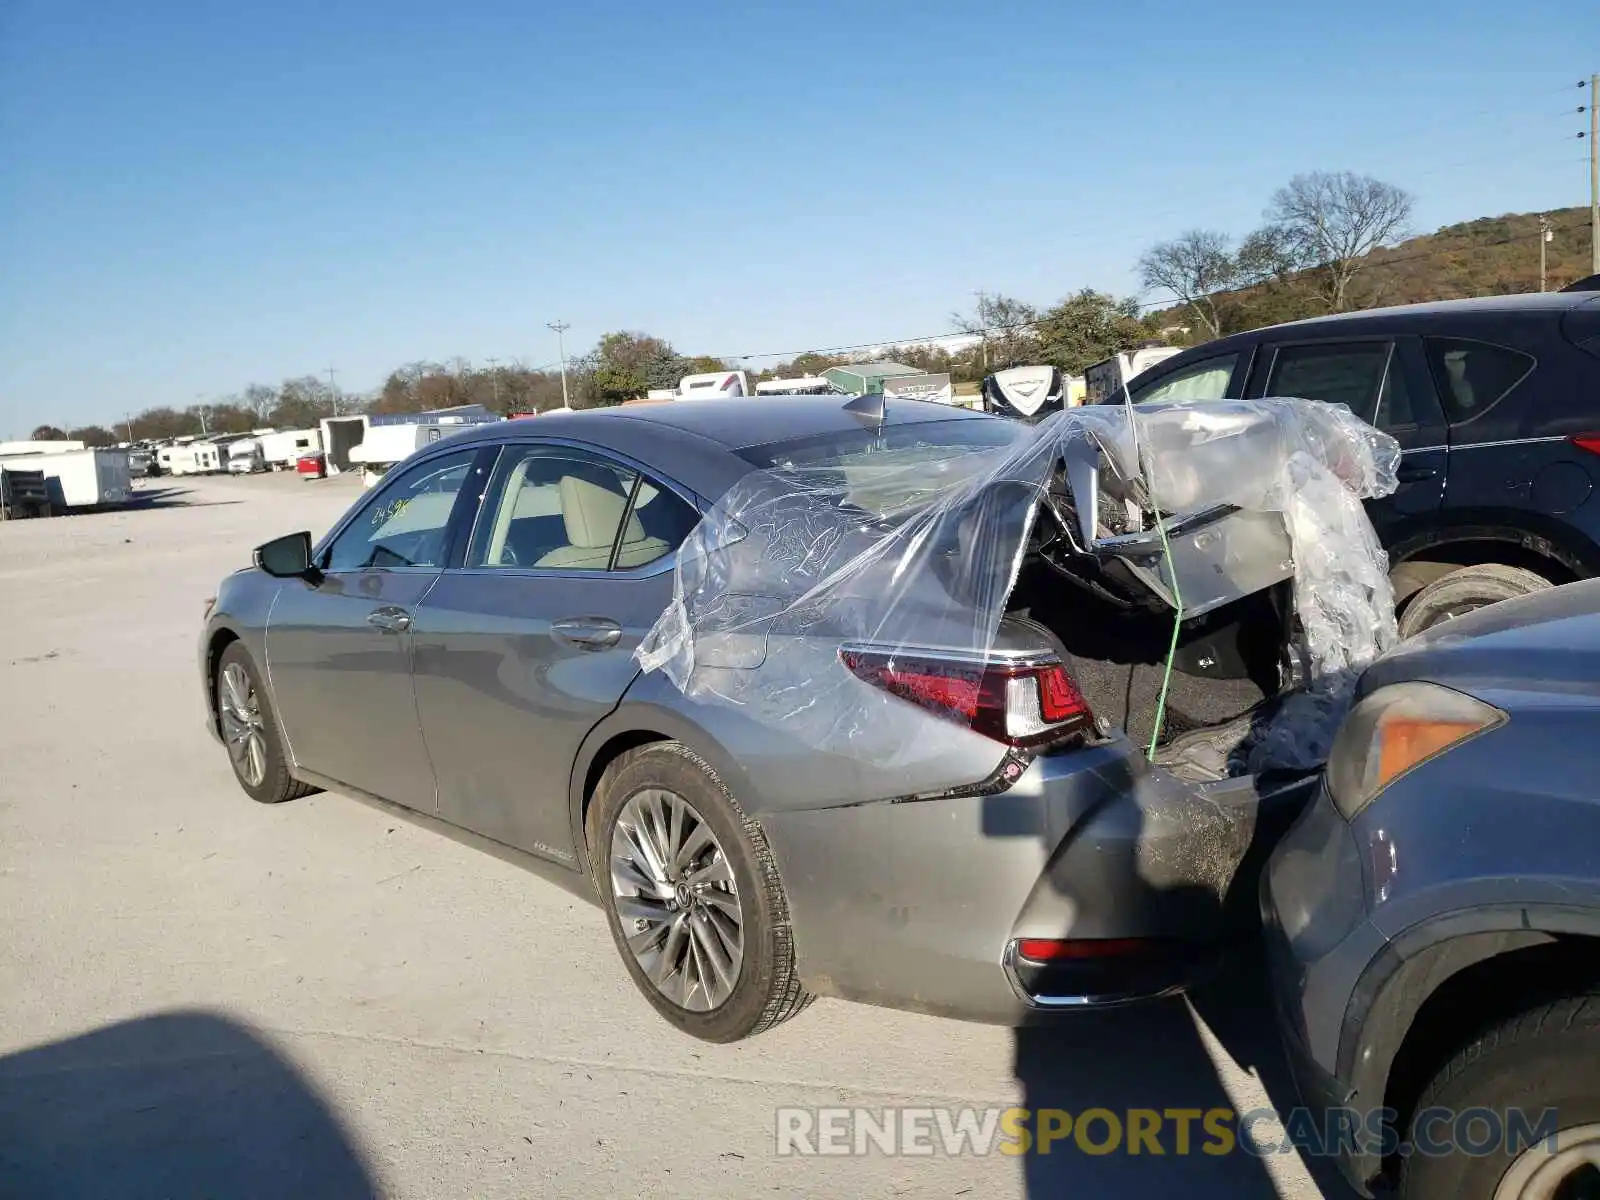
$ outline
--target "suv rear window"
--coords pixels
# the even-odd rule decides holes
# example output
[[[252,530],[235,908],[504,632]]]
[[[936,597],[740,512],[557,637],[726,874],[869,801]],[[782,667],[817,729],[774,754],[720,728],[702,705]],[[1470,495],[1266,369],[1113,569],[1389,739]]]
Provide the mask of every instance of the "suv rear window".
[[[1530,355],[1498,345],[1471,340],[1429,337],[1424,340],[1428,362],[1449,421],[1454,424],[1478,417],[1505,396],[1533,370],[1536,360]]]

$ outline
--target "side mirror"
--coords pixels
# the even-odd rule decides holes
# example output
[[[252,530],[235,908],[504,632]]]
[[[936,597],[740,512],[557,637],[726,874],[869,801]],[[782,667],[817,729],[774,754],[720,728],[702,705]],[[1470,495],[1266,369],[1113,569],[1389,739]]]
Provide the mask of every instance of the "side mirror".
[[[313,574],[312,553],[312,538],[309,532],[303,531],[274,539],[256,548],[253,553],[253,564],[268,575],[278,578],[308,578]]]

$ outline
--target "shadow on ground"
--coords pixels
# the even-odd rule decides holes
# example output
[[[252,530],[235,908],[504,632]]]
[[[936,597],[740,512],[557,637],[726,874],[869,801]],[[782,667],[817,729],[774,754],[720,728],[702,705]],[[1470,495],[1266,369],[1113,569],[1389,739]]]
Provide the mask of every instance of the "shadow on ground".
[[[122,1023],[0,1058],[0,1196],[37,1200],[232,1197],[295,1197],[299,1200],[342,1200],[379,1196],[379,1190],[338,1118],[306,1079],[256,1034],[232,1020],[202,1012],[174,1012]]]
[[[191,489],[175,485],[163,486],[147,486],[134,490],[126,507],[132,509],[151,509],[185,507],[208,507],[239,504],[244,502],[238,499],[202,499]]]

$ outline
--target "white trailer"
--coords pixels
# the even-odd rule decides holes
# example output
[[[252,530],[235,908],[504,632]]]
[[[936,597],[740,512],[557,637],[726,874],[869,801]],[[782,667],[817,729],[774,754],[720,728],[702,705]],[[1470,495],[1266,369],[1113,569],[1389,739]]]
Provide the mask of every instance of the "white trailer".
[[[0,454],[0,463],[22,470],[44,472],[53,507],[77,508],[124,504],[132,497],[132,487],[128,451],[119,449],[79,449]]]
[[[740,370],[688,375],[681,378],[678,389],[678,398],[685,399],[708,397],[740,397],[750,395],[751,389],[746,372]]]
[[[196,441],[188,443],[163,447],[158,452],[157,458],[161,469],[164,473],[176,476],[218,473],[226,469],[226,457],[223,449],[208,441]]]
[[[1138,375],[1161,362],[1182,352],[1182,347],[1151,347],[1120,354],[1090,366],[1085,373],[1085,404],[1098,404],[1117,400],[1119,396]]]
[[[293,470],[298,459],[305,455],[319,452],[323,449],[321,429],[302,429],[285,431],[268,431],[254,439],[260,444],[267,469],[274,470]]]
[[[757,395],[829,394],[836,390],[830,381],[820,376],[803,376],[791,378],[767,380],[757,383],[755,389]]]
[[[403,461],[416,451],[453,433],[460,432],[462,425],[406,423],[400,424],[368,426],[364,440],[349,451],[349,462],[362,470],[364,488],[370,488],[393,466]]]

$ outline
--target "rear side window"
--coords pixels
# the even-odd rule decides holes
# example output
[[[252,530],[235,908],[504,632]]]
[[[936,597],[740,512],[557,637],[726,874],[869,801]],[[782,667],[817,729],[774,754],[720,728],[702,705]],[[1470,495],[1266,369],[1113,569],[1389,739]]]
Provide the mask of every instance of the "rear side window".
[[[1426,354],[1440,399],[1452,424],[1468,421],[1482,414],[1506,395],[1534,369],[1535,359],[1530,355],[1498,345],[1463,339],[1425,338]]]
[[[1376,342],[1286,346],[1277,351],[1266,392],[1269,396],[1306,399],[1346,405],[1358,416],[1368,421],[1374,420],[1388,372],[1392,343]]]
[[[467,561],[470,567],[601,571],[642,567],[674,551],[699,518],[690,505],[625,466],[576,449],[535,445],[503,455]]]

